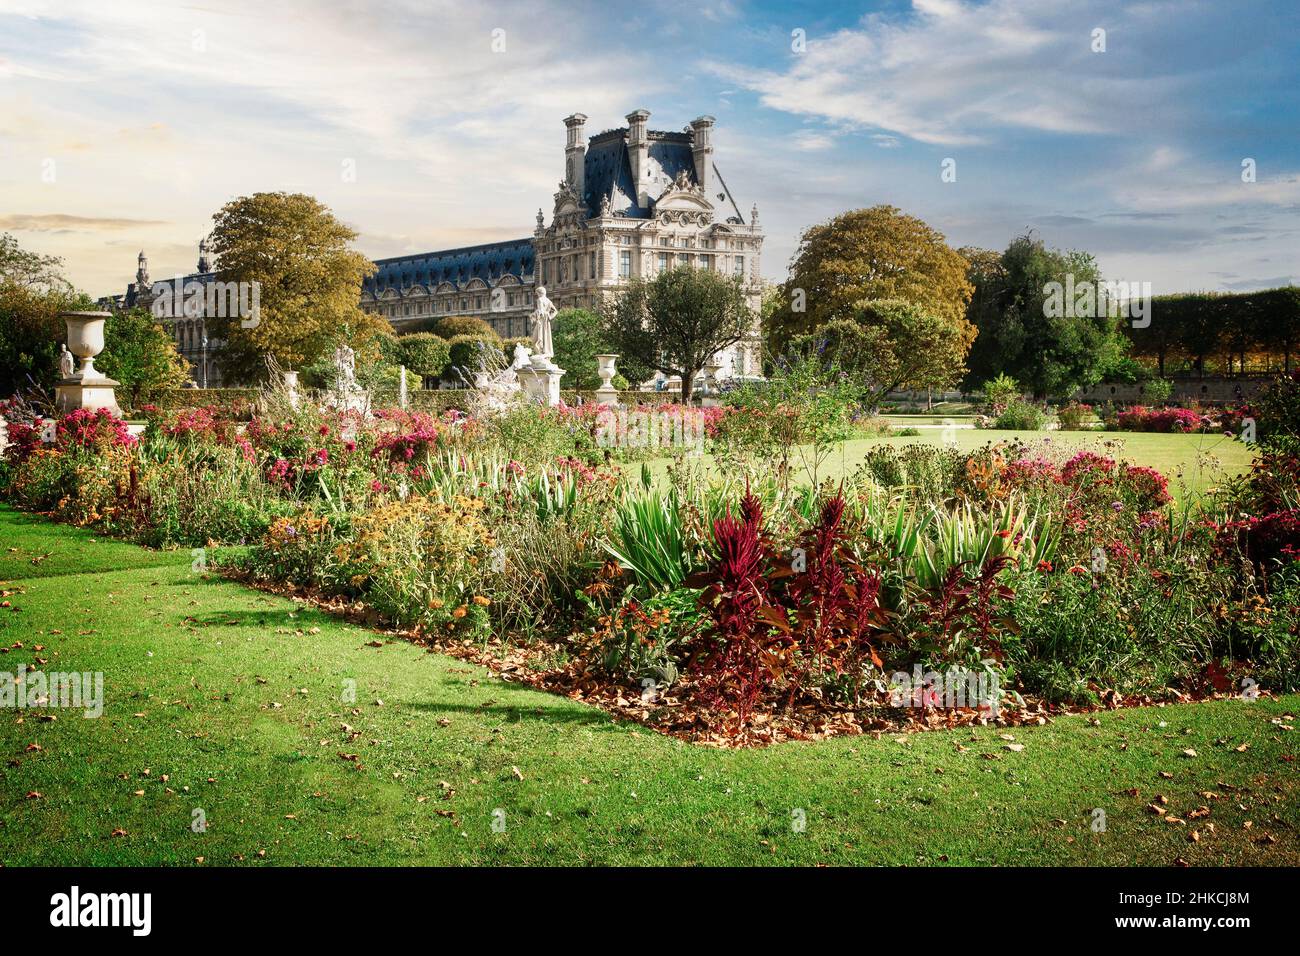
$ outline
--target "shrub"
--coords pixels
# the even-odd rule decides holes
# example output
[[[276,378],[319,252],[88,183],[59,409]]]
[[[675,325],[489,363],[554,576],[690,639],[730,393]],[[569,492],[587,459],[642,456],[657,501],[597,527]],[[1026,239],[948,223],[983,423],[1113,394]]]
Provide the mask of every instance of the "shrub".
[[[430,333],[415,333],[398,337],[397,342],[398,361],[420,376],[435,379],[441,376],[450,359],[450,346],[447,340]]]
[[[1157,404],[1167,401],[1172,393],[1174,385],[1173,381],[1164,378],[1154,377],[1143,383],[1143,394],[1150,401]]]
[[[1097,418],[1091,406],[1077,401],[1072,401],[1057,410],[1058,423],[1061,429],[1070,431],[1081,430],[1095,422]]]
[[[458,376],[472,384],[474,376],[485,359],[485,350],[489,349],[500,350],[501,340],[494,335],[490,336],[463,334],[455,336],[448,340],[449,359],[447,369],[452,376]]]
[[[1005,430],[1038,430],[1042,428],[1046,420],[1046,416],[1042,409],[1035,405],[1027,402],[1017,400],[1012,402],[995,418],[994,428]]]
[[[1258,411],[1257,438],[1264,450],[1285,452],[1291,455],[1300,455],[1300,368],[1288,375],[1278,376],[1256,398],[1253,404]]]
[[[434,332],[443,339],[449,341],[459,336],[469,336],[491,342],[499,347],[501,341],[500,337],[486,321],[472,316],[451,316],[440,319],[434,326]]]
[[[1004,373],[1000,373],[997,377],[984,383],[979,392],[983,400],[984,411],[994,417],[1013,402],[1020,399],[1023,392],[1020,386],[1014,378]]]
[[[1119,430],[1145,432],[1172,433],[1189,433],[1210,430],[1214,425],[1206,415],[1191,409],[1181,408],[1169,408],[1153,409],[1138,405],[1121,411],[1116,415],[1116,426]]]
[[[484,504],[481,499],[457,496],[449,502],[413,495],[406,500],[385,503],[352,517],[350,533],[330,554],[337,568],[314,566],[309,575],[334,591],[365,596],[367,603],[397,623],[416,625],[425,631],[468,632],[482,637],[488,632],[490,599],[482,594],[481,585],[492,564],[493,536],[482,519]],[[275,550],[287,535],[274,525],[265,546]]]
[[[923,443],[911,443],[900,446],[880,445],[872,447],[865,456],[858,475],[887,490],[898,493],[911,501],[941,501],[951,497],[965,461],[964,457],[956,450]]]

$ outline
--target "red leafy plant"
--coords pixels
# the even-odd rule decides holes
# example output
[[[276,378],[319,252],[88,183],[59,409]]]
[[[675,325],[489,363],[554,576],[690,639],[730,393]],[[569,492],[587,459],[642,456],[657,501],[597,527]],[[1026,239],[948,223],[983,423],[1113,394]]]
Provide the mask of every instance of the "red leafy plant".
[[[1014,597],[1014,590],[999,581],[999,575],[1012,561],[1007,555],[990,558],[976,571],[965,565],[955,565],[949,569],[940,587],[935,590],[922,592],[908,610],[905,626],[914,657],[934,670],[957,668],[965,671],[995,673],[1002,679],[1002,637],[1018,629],[1010,614],[1009,603]]]
[[[840,494],[824,502],[817,521],[801,538],[791,554],[778,554],[764,528],[761,502],[748,491],[735,517],[729,512],[712,523],[716,556],[710,567],[686,582],[703,589],[699,602],[710,623],[687,663],[687,672],[699,680],[698,692],[710,707],[735,709],[737,731],[746,725],[758,703],[784,695],[789,705],[812,684],[870,664],[883,666],[869,639],[885,618],[879,603],[880,574],[857,563],[847,546],[844,525],[845,500]]]

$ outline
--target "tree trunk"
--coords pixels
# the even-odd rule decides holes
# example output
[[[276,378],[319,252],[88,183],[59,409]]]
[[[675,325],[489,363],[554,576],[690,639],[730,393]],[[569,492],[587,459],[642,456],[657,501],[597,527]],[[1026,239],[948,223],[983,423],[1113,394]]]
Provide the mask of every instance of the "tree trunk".
[[[690,405],[694,384],[694,376],[697,370],[691,370],[688,372],[684,372],[682,376],[681,393],[681,400],[684,405]]]

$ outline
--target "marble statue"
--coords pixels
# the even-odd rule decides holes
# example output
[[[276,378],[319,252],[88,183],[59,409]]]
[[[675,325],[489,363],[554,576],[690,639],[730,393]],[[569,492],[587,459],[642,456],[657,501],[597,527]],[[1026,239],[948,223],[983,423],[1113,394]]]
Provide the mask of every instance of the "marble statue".
[[[73,376],[75,369],[75,358],[67,348],[66,344],[61,344],[61,350],[58,361],[60,374],[62,378],[69,378]]]
[[[340,393],[347,393],[355,390],[356,386],[355,363],[355,351],[345,343],[340,343],[333,356],[333,360],[337,371],[337,386]]]
[[[551,323],[558,311],[547,295],[545,287],[539,285],[536,290],[536,303],[531,319],[531,338],[534,344],[533,356],[534,360],[551,358],[554,354]]]

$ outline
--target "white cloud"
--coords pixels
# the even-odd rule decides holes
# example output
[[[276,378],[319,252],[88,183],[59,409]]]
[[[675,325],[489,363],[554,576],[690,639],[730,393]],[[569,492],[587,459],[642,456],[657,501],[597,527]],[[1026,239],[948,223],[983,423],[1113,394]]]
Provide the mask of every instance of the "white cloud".
[[[362,248],[376,256],[474,239],[513,238],[530,233],[534,207],[548,202],[563,169],[564,116],[579,110],[591,116],[591,132],[622,123],[623,114],[657,95],[674,78],[640,59],[640,52],[612,50],[584,33],[580,18],[562,17],[540,0],[487,5],[407,0],[371,7],[327,0],[301,0],[285,13],[270,14],[261,0],[226,0],[218,6],[170,7],[140,0],[0,0],[0,147],[7,161],[0,171],[0,210],[30,216],[81,215],[166,221],[129,241],[161,248],[188,249],[223,201],[262,188],[311,191],[363,232]],[[65,255],[74,280],[96,293],[119,290],[132,273],[134,260],[84,234],[28,232],[19,239],[39,251]],[[45,159],[54,159],[59,175],[53,184],[39,179]],[[356,183],[342,182],[342,160],[356,160]],[[155,272],[192,266],[188,252],[175,263],[159,262]],[[504,29],[505,52],[492,52],[493,29]],[[371,237],[410,236],[400,249],[380,237],[371,249]]]
[[[915,16],[901,21],[870,14],[856,27],[808,39],[807,50],[776,70],[726,63],[714,68],[727,81],[758,93],[764,106],[857,127],[874,128],[929,144],[966,145],[989,142],[996,131],[1009,128],[1064,133],[1110,133],[1127,109],[1161,97],[1178,83],[1170,77],[1137,76],[1115,55],[1090,52],[1092,19],[1075,0],[994,0],[979,4],[957,0],[913,0]],[[1111,13],[1110,22],[1124,19],[1124,13]]]

